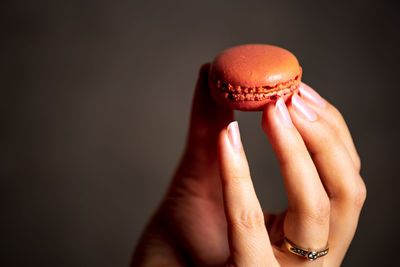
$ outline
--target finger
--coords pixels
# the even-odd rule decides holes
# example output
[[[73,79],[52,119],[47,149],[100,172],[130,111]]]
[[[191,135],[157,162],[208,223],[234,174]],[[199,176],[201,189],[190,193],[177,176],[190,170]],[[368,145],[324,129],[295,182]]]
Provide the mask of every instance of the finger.
[[[217,153],[217,146],[218,136],[222,128],[226,126],[229,122],[233,120],[233,111],[224,108],[218,105],[210,96],[208,84],[208,77],[209,65],[208,63],[201,66],[192,104],[189,131],[184,154],[175,176],[179,178],[185,178],[189,177],[194,178],[196,182],[207,183],[211,184],[201,189],[212,189],[216,183],[220,183],[218,178]],[[213,177],[217,179],[208,179]],[[197,175],[201,172],[201,176]]]
[[[187,256],[199,263],[211,262],[216,265],[220,262],[221,255],[230,255],[226,235],[226,223],[223,212],[221,183],[219,177],[217,150],[219,132],[233,119],[233,112],[221,107],[211,98],[208,85],[208,78],[209,64],[204,64],[200,69],[192,104],[189,130],[184,153],[168,191],[165,201],[167,207],[179,208],[188,212],[174,212],[170,214],[173,218],[174,228],[179,229],[180,243],[187,244],[186,248]],[[192,234],[193,229],[204,229],[201,234]],[[169,201],[173,201],[170,206]],[[207,246],[207,250],[202,249]]]
[[[360,170],[361,164],[360,158],[357,152],[352,138],[350,132],[344,119],[340,112],[337,109],[324,99],[314,90],[309,86],[303,83],[302,82],[299,88],[299,92],[302,97],[313,110],[317,111],[319,116],[325,120],[335,131],[346,147],[358,171]]]
[[[218,152],[226,218],[228,223],[228,227],[229,241],[231,253],[231,260],[235,266],[261,266],[261,264],[269,266],[275,265],[276,261],[274,257],[265,224],[262,210],[255,192],[251,179],[248,164],[242,146],[237,122],[231,122],[227,128],[222,130],[219,137]]]
[[[209,64],[207,63],[201,67],[195,91],[195,93],[192,105],[191,118],[189,132],[187,149],[192,153],[199,153],[209,152],[210,148],[214,151],[216,147],[219,133],[229,122],[233,120],[233,111],[224,108],[217,104],[211,97],[208,85],[208,78]]]
[[[331,247],[330,254],[335,254],[338,256],[330,258],[341,259],[352,239],[357,225],[358,219],[366,194],[365,186],[353,162],[349,152],[340,135],[336,130],[312,109],[297,95],[293,95],[289,109],[293,122],[301,135],[311,155],[330,198],[331,206],[331,229],[329,241]]]
[[[287,238],[294,243],[306,248],[320,249],[325,246],[328,238],[329,228],[329,220],[330,206],[328,197],[320,180],[316,169],[312,160],[300,135],[292,123],[283,99],[278,99],[275,104],[269,104],[263,112],[262,125],[264,130],[267,135],[278,158],[288,198],[289,206],[284,223],[284,232]]]

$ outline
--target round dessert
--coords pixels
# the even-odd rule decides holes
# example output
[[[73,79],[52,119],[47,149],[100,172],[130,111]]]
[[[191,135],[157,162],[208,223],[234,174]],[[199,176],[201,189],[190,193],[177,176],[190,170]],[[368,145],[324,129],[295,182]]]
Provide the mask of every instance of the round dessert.
[[[263,109],[268,102],[275,100],[279,97],[289,98],[293,93],[297,91],[301,80],[302,70],[295,56],[287,50],[276,46],[261,44],[247,44],[228,49],[220,53],[211,64],[209,74],[209,85],[213,98],[221,105],[227,108],[245,111],[258,111]]]

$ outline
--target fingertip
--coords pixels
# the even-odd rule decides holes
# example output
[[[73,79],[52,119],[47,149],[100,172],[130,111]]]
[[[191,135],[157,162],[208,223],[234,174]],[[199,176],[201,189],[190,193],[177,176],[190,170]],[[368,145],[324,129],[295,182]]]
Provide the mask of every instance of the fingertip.
[[[274,135],[284,134],[289,129],[294,128],[294,126],[285,102],[283,98],[279,98],[276,102],[271,102],[265,107],[262,118],[262,127],[265,133],[270,137]]]
[[[210,66],[210,63],[204,63],[200,68],[196,85],[195,92],[192,103],[192,116],[208,121],[216,121],[221,120],[226,121],[225,118],[229,118],[233,117],[233,111],[224,108],[219,105],[213,100],[211,96],[210,91],[208,84],[208,74]]]
[[[233,120],[233,111],[222,108],[213,100],[210,94],[208,84],[208,71],[211,63],[205,63],[200,67],[199,74],[194,95],[192,102],[191,118],[189,136],[189,141],[190,147],[197,148],[200,146],[214,146],[219,132],[224,127],[231,121]]]
[[[231,146],[235,152],[238,152],[242,150],[242,145],[240,133],[238,123],[237,121],[233,121],[228,125],[227,130],[228,139]]]
[[[292,112],[292,116],[299,115],[299,117],[303,120],[308,122],[312,122],[316,121],[318,117],[316,113],[310,106],[310,105],[305,102],[299,95],[295,94],[293,94],[291,101],[293,109],[296,112]]]
[[[205,62],[207,63],[203,63],[200,68],[199,74],[200,76],[204,74],[205,73],[207,74],[211,64],[209,63],[211,62]]]
[[[208,87],[208,74],[210,66],[210,63],[207,62],[207,63],[202,64],[199,70],[198,76],[197,87],[199,86],[199,85]]]
[[[228,126],[223,128],[220,132],[218,140],[218,148],[220,159],[227,160],[225,159],[230,158],[234,156],[234,154],[242,153],[243,150],[238,123],[237,121],[233,121],[228,124]]]
[[[299,87],[299,95],[308,101],[320,108],[325,108],[327,105],[327,101],[323,98],[312,88],[308,85],[302,82]]]
[[[263,111],[262,118],[262,128],[266,134],[268,132],[270,127],[273,122],[274,110],[275,105],[275,101],[267,104]]]
[[[195,94],[193,101],[193,105],[194,105],[201,100],[201,101],[205,101],[208,97],[208,72],[210,64],[208,63],[204,63],[200,68],[198,74],[198,78],[196,83]]]

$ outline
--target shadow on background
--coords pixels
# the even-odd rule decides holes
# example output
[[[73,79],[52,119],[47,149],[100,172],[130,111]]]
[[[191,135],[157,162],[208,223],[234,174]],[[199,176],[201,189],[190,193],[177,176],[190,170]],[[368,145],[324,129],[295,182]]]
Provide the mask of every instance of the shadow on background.
[[[398,79],[399,42],[397,10],[379,1],[350,1],[343,3],[328,1],[200,1],[147,1],[141,4],[130,1],[111,2],[99,1],[17,1],[1,4],[0,99],[1,137],[0,141],[1,249],[0,266],[127,266],[134,245],[144,226],[163,194],[183,148],[196,75],[201,64],[210,60],[224,48],[245,43],[267,43],[282,46],[297,55],[304,72],[303,80],[340,109],[347,121],[362,159],[362,174],[368,187],[368,197],[355,238],[342,266],[382,266],[391,256],[380,258],[397,245],[399,180],[398,153],[399,122],[398,115],[399,84]],[[260,113],[239,113],[237,115],[257,190],[264,208],[279,211],[285,208],[287,202],[276,159],[260,126]]]

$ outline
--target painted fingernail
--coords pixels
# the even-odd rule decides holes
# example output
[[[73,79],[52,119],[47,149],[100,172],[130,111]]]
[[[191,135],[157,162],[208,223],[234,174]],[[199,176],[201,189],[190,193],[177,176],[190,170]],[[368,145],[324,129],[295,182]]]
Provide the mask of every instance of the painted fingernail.
[[[299,91],[301,96],[307,99],[312,102],[316,105],[322,108],[324,108],[326,105],[326,101],[314,90],[309,86],[303,83],[301,83],[299,87]]]
[[[293,94],[292,99],[292,103],[295,109],[306,119],[310,121],[314,121],[317,119],[317,115],[297,94]]]
[[[242,144],[239,129],[237,121],[234,121],[229,124],[227,128],[228,136],[228,138],[232,147],[236,150],[241,150],[242,148]]]
[[[293,127],[293,124],[283,98],[279,98],[276,102],[275,107],[275,111],[276,111],[279,118],[284,124],[287,127]]]

